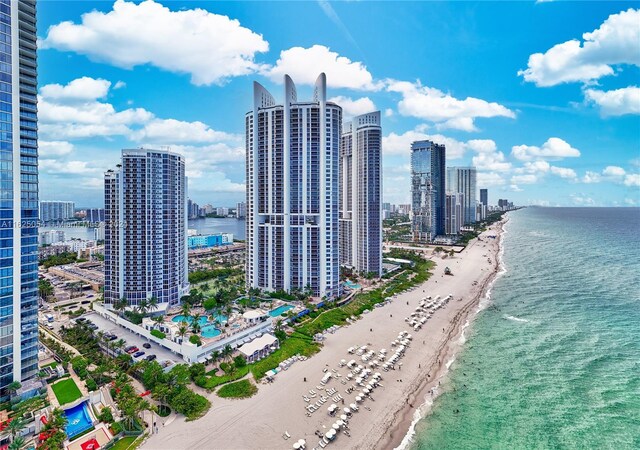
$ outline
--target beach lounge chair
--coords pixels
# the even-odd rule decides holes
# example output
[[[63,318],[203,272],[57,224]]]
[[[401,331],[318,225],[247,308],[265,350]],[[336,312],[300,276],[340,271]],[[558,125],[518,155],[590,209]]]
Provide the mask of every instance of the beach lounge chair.
[[[309,401],[310,403],[310,399],[305,395],[303,395],[303,397],[304,401],[308,403]]]
[[[321,439],[318,444],[321,448],[325,448],[326,446],[326,445]]]
[[[283,437],[285,440],[289,440],[287,439],[291,438],[291,435],[287,432],[289,431],[285,431],[283,435]]]

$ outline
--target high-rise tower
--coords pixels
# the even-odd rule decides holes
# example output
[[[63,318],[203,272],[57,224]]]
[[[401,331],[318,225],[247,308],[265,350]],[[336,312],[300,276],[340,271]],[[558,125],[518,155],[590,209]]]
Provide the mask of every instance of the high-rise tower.
[[[289,76],[284,77],[285,105],[277,105],[270,93],[258,83],[254,82],[254,109],[246,114],[246,193],[247,287],[271,291],[282,289],[286,291],[310,289],[314,296],[333,298],[339,294],[338,219],[338,169],[342,111],[339,106],[326,101],[326,77],[322,73],[316,81],[312,101],[298,101],[295,85]]]
[[[437,236],[445,234],[445,172],[446,150],[444,145],[437,144],[431,141],[426,140],[414,142],[411,144],[412,220],[412,233],[414,241],[427,242],[433,241]]]
[[[449,167],[447,170],[447,182],[446,180],[447,191],[464,194],[464,225],[471,224],[476,222],[476,205],[477,201],[476,174],[476,168],[472,166],[468,167]]]
[[[183,157],[171,151],[144,149],[122,151],[122,160],[117,169],[105,172],[105,274],[104,303],[108,306],[121,299],[126,299],[129,306],[139,305],[141,301],[155,297],[160,309],[179,304],[181,297],[189,292],[187,256],[187,206],[185,165]]]
[[[0,139],[0,212],[4,224],[0,230],[0,402],[4,402],[9,396],[7,386],[13,381],[25,381],[38,373],[38,328],[37,319],[38,297],[38,178],[37,107],[36,2],[27,0],[0,0],[0,34],[3,43],[0,49],[0,120],[1,126]]]
[[[358,272],[382,274],[381,198],[382,194],[381,159],[381,148],[382,132],[380,122],[380,111],[354,117],[352,121],[344,124],[340,148],[340,259],[342,264],[352,267]]]

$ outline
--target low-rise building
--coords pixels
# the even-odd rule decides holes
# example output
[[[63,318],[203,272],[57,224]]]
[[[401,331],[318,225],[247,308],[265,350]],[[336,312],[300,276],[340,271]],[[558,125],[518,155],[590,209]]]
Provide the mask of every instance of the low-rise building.
[[[208,248],[231,244],[233,243],[233,234],[229,233],[219,233],[215,234],[201,235],[188,236],[188,249],[197,249]]]
[[[260,360],[279,348],[279,340],[274,336],[267,333],[238,348],[239,352],[244,356],[248,363],[252,363]]]

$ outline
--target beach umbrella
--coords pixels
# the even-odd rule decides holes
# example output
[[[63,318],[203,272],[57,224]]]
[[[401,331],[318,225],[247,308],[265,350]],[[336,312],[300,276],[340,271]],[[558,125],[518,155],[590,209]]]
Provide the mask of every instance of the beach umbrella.
[[[357,396],[355,399],[356,402],[359,403],[363,401],[362,397],[361,396]]]
[[[332,434],[331,432],[327,432],[325,435],[325,436],[327,439],[331,439],[332,438]]]
[[[301,439],[298,442],[302,448],[303,447],[306,445],[306,441],[305,439]]]
[[[346,421],[348,419],[347,415],[343,414],[340,417],[340,418],[342,421]]]
[[[300,444],[297,442],[296,441],[293,445],[293,449],[297,450],[300,449]]]
[[[345,407],[344,410],[345,413],[350,414],[351,412],[351,410],[350,409]]]
[[[340,429],[340,425],[339,425],[336,423],[335,422],[332,426],[333,429],[338,430]]]
[[[357,410],[357,407],[355,403],[353,403],[349,405],[352,410]]]

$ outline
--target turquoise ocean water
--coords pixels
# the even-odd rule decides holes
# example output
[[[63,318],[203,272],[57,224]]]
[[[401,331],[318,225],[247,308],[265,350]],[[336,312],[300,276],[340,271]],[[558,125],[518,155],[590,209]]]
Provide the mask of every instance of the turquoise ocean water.
[[[504,241],[503,261],[506,271],[493,286],[489,305],[479,313],[467,335],[467,341],[452,365],[449,380],[441,396],[436,399],[431,413],[417,424],[411,449],[640,449],[640,208],[528,208],[511,213]]]

